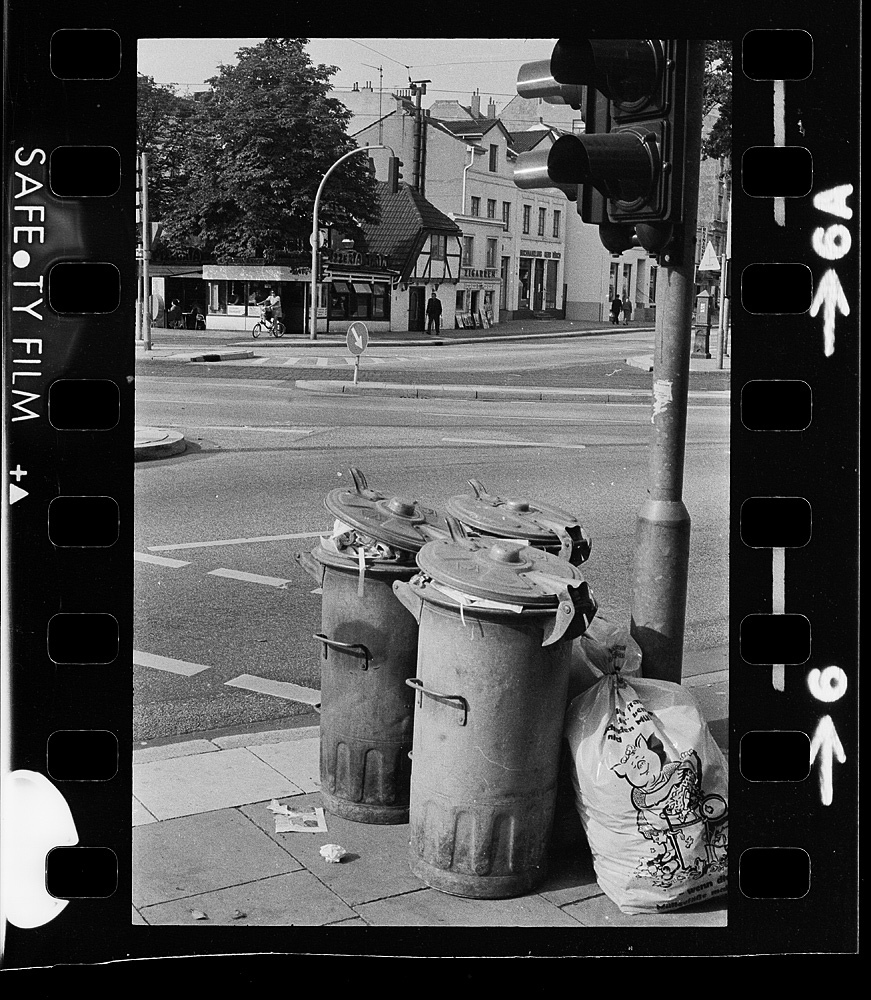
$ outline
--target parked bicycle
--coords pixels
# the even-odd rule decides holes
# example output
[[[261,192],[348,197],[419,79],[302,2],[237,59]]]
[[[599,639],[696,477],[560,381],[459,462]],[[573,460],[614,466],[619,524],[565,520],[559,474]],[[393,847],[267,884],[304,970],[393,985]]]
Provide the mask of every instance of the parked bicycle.
[[[255,325],[252,330],[252,335],[255,339],[259,337],[262,332],[267,332],[272,336],[278,338],[282,337],[287,330],[281,319],[274,317],[270,309],[266,305],[261,305],[260,310],[261,318]]]

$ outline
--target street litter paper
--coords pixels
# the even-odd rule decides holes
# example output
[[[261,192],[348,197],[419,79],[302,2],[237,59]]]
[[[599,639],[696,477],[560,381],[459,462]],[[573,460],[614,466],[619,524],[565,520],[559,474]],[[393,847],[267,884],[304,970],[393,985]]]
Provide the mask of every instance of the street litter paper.
[[[292,809],[285,805],[280,805],[277,800],[273,800],[267,808],[275,814],[275,833],[297,832],[318,833],[327,832],[327,828],[323,808],[317,807],[309,809]]]

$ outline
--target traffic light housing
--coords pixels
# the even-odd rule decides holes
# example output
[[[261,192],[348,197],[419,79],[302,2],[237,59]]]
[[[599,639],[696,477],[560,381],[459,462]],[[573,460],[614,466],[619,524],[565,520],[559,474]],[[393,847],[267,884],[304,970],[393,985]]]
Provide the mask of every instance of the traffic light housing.
[[[570,38],[558,40],[548,63],[532,63],[522,67],[517,81],[520,96],[539,96],[550,103],[569,103],[567,95],[578,100],[571,106],[580,107],[580,93],[585,92],[585,133],[561,135],[531,166],[524,160],[531,154],[520,154],[515,169],[515,179],[520,187],[574,187],[578,194],[578,209],[584,221],[599,225],[603,243],[615,254],[634,245],[659,253],[672,238],[673,227],[682,221],[688,43],[680,40],[595,40]]]
[[[391,193],[397,193],[399,189],[399,184],[402,179],[401,169],[404,163],[397,157],[391,156],[388,161],[388,182],[390,187]]]

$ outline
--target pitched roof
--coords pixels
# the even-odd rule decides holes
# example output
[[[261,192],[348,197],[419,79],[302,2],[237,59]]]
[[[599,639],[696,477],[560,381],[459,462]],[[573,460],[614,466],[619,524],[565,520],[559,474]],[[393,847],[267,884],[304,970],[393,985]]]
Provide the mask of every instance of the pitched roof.
[[[462,232],[455,222],[422,197],[417,191],[405,184],[401,184],[398,192],[394,194],[387,183],[377,182],[376,186],[381,210],[380,223],[364,223],[362,227],[367,248],[371,252],[387,256],[391,268],[405,274],[414,263],[413,256],[425,232],[436,232],[459,236]]]
[[[537,129],[528,131],[510,132],[511,147],[518,153],[528,151],[536,147],[543,139],[551,134],[550,130],[544,129]]]

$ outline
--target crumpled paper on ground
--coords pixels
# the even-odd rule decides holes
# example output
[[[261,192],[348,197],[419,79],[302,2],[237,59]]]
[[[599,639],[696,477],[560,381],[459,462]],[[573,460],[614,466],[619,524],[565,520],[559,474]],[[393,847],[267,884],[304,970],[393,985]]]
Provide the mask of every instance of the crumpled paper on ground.
[[[339,863],[347,853],[345,849],[339,845],[333,844],[325,844],[320,849],[320,853],[326,862]]]

